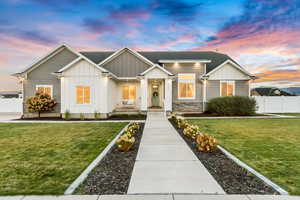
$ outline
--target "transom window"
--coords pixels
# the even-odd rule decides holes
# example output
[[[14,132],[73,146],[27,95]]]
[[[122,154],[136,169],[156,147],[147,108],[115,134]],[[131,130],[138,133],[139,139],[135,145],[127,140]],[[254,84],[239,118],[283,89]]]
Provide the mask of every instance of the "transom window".
[[[122,96],[123,100],[129,100],[136,99],[136,86],[132,85],[125,85],[127,86],[123,86],[122,89]]]
[[[235,94],[235,82],[233,81],[221,81],[220,84],[220,95],[223,96],[234,96]]]
[[[187,74],[187,73],[178,74],[178,98],[181,99],[194,99],[195,97],[195,74],[191,73]]]
[[[76,103],[79,104],[90,104],[90,87],[88,86],[76,86]]]
[[[52,85],[36,85],[36,92],[41,93],[48,94],[51,98],[53,95],[53,91],[52,93],[53,87]]]

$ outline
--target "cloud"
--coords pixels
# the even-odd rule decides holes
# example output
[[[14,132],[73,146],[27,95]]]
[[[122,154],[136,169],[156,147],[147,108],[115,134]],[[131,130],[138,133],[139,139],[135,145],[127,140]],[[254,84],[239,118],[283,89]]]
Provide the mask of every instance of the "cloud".
[[[188,20],[193,20],[198,13],[200,12],[199,9],[203,4],[204,3],[188,3],[182,0],[153,0],[151,3],[150,7],[153,11],[154,12],[161,15],[168,16],[177,21],[181,22],[185,22]]]
[[[87,19],[84,19],[83,25],[88,28],[91,32],[95,32],[101,34],[107,32],[111,32],[116,30],[116,27],[112,24],[110,24],[105,22],[101,19],[85,18]]]

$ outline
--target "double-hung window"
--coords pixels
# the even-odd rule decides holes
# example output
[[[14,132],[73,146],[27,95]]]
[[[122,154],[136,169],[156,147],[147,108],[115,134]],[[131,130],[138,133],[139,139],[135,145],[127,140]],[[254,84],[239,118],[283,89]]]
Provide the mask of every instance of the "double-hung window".
[[[220,84],[220,96],[234,96],[235,94],[235,82],[233,81],[221,81]]]
[[[53,94],[53,86],[51,85],[36,85],[36,92],[40,93],[47,94],[52,98]]]
[[[76,86],[76,103],[79,104],[90,104],[91,100],[90,99],[90,87],[88,86]]]
[[[195,99],[195,74],[191,73],[180,73],[182,74],[178,74],[178,99]]]

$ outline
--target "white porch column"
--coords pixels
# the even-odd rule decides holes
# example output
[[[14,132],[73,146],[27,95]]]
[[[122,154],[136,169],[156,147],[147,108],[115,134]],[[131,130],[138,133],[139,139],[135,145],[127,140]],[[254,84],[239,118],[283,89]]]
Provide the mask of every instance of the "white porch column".
[[[206,88],[207,90],[207,86],[206,83],[207,85],[207,81],[205,78],[203,81],[203,112],[205,112],[205,108],[207,100],[206,93],[207,95]]]
[[[143,78],[140,80],[141,94],[141,110],[143,111],[147,111],[148,103],[147,101],[148,97],[148,80],[147,78]]]
[[[165,111],[172,111],[172,79],[165,79],[165,103],[164,108],[165,106]]]

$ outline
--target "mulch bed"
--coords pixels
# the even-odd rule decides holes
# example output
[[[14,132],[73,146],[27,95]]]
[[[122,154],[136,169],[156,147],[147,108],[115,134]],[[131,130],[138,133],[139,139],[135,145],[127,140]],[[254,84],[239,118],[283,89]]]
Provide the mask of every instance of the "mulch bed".
[[[54,121],[100,121],[117,120],[144,120],[146,119],[146,115],[114,115],[104,119],[87,119],[83,120],[77,119],[66,120],[60,117],[42,117],[38,118],[38,117],[30,118],[26,118],[14,119],[17,120],[28,121],[37,120]]]
[[[264,116],[268,116],[270,115],[258,114],[259,113],[252,115],[241,115],[227,116],[223,116],[215,114],[209,113],[205,113],[205,112],[203,113],[186,113],[181,115],[184,117],[253,117]]]
[[[117,149],[116,145],[112,147],[110,151],[93,170],[86,179],[75,192],[77,194],[101,195],[110,194],[126,194],[128,189],[130,180],[134,165],[137,154],[143,131],[144,127],[144,123],[140,123],[141,127],[138,131],[135,136],[136,141],[135,142],[133,150],[129,152],[122,152]]]
[[[236,164],[235,162],[230,159],[218,149],[215,153],[209,153],[199,152],[196,148],[196,142],[188,138],[183,135],[183,130],[176,127],[176,123],[172,120],[170,120],[171,123],[194,153],[207,169],[210,173],[216,180],[221,186],[227,194],[279,194],[278,192],[266,184],[261,180],[254,175],[249,172],[245,169]]]

